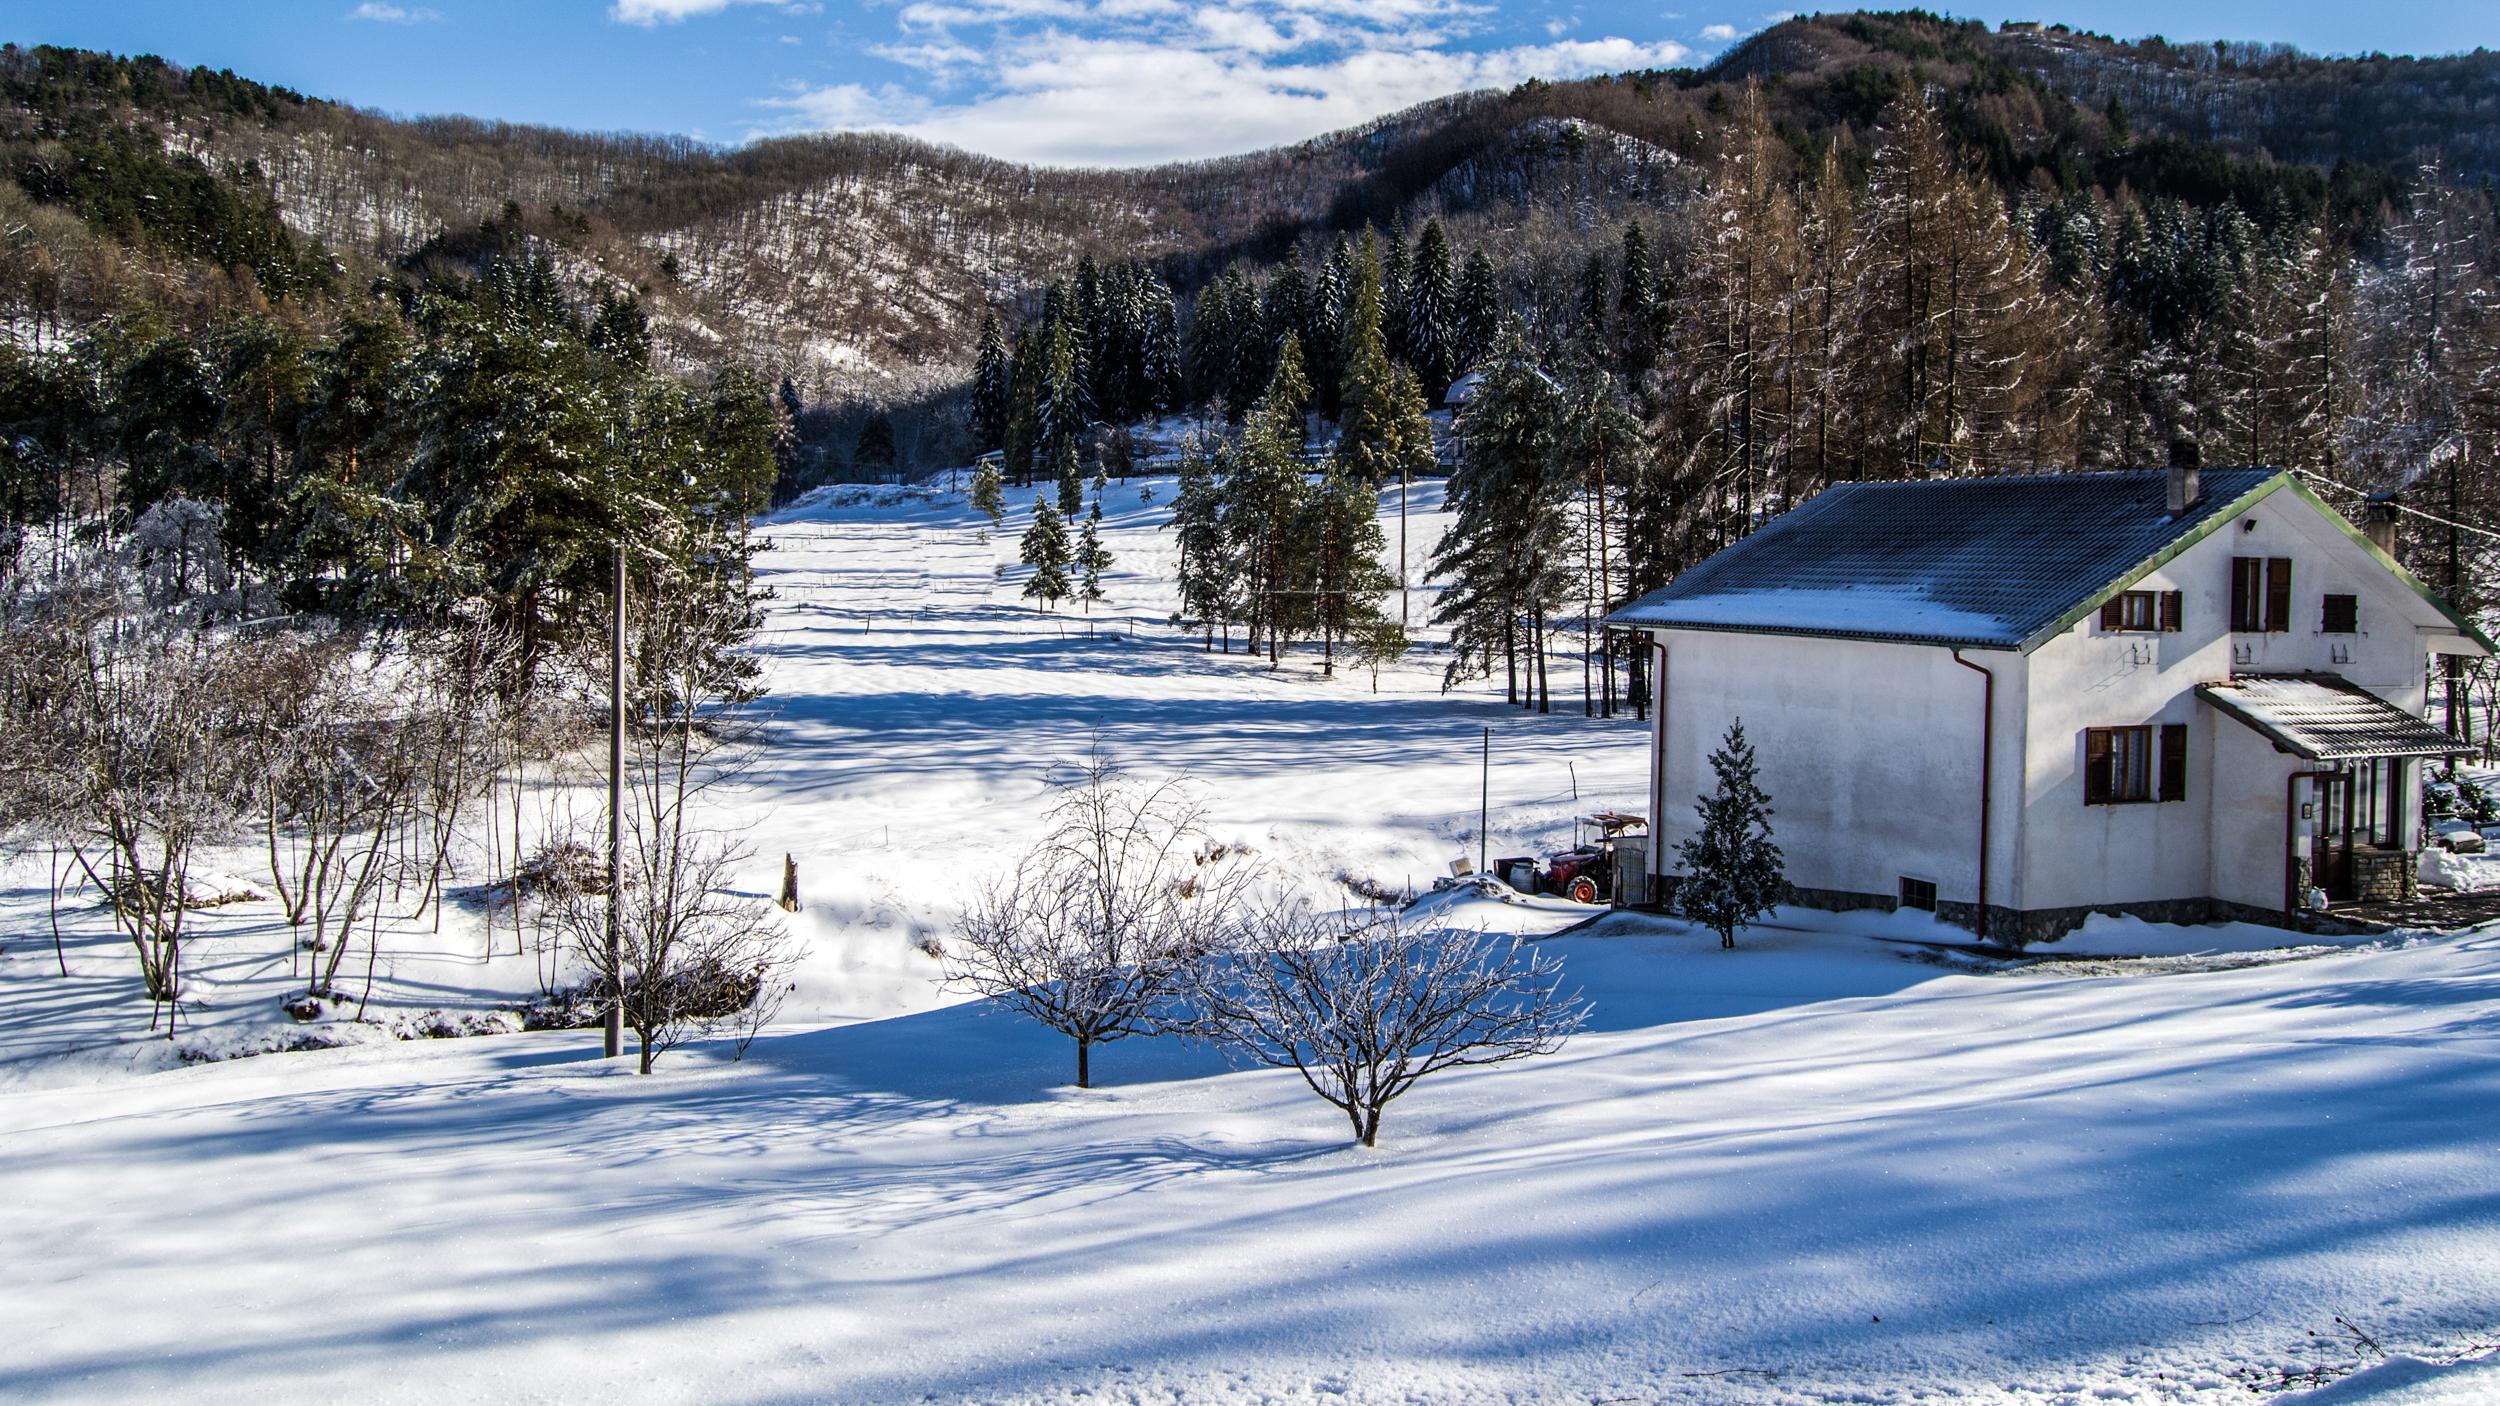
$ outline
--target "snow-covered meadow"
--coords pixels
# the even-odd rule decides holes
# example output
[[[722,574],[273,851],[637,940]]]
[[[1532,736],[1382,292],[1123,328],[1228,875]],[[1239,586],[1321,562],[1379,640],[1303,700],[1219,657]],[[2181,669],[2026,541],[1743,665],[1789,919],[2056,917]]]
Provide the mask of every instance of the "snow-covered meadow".
[[[1566,841],[1575,812],[1639,804],[1642,728],[1567,712],[1525,718],[1479,687],[1442,696],[1434,661],[1331,681],[1198,650],[1169,631],[1168,479],[1107,494],[1112,600],[1088,619],[1019,609],[1012,527],[986,542],[958,498],[829,493],[773,522],[775,741],[728,817],[747,827],[759,903],[796,856],[810,953],[784,1024],[739,1061],[696,1047],[641,1080],[578,1032],[396,1042],[186,1066],[158,1039],[92,894],[64,906],[60,976],[41,865],[11,871],[0,945],[0,1394],[11,1400],[842,1402],[1968,1402],[2233,1401],[2318,1366],[2376,1362],[2338,1316],[2399,1357],[2320,1399],[2410,1402],[2500,1400],[2500,1367],[2439,1365],[2500,1338],[2500,934],[2273,952],[2279,933],[2096,922],[2073,951],[2159,959],[1986,966],[1887,941],[1934,935],[1924,918],[1780,913],[1730,951],[1675,922],[1616,917],[1548,943],[1596,1006],[1591,1028],[1551,1059],[1439,1076],[1390,1109],[1374,1152],[1295,1079],[1164,1040],[1099,1050],[1094,1091],[1074,1091],[1066,1043],[942,991],[938,958],[957,896],[1031,840],[1055,775],[1094,744],[1140,773],[1197,777],[1221,840],[1325,897],[1351,879],[1415,889],[1475,848],[1482,727],[1493,725],[1492,855]],[[536,988],[534,963],[458,906],[379,943],[372,1014],[485,1009]],[[202,910],[194,1049],[231,1052],[286,1029],[287,936],[268,903]],[[1439,900],[1453,921],[1550,932],[1587,913],[1564,903]],[[1441,524],[1420,494],[1409,537],[1418,560]]]

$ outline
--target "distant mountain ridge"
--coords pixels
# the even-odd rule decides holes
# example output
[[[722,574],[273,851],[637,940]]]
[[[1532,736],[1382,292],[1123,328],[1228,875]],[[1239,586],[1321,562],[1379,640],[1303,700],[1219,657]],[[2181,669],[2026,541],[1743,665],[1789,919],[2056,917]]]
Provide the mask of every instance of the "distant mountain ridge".
[[[2278,46],[2123,43],[2054,25],[1987,27],[1907,10],[1795,18],[1753,36],[1706,69],[1644,72],[1446,97],[1350,130],[1267,151],[1137,171],[1026,167],[880,133],[784,138],[725,152],[682,139],[582,134],[449,117],[403,121],[161,61],[12,46],[0,52],[0,136],[18,184],[38,203],[76,205],[75,183],[113,145],[208,171],[335,264],[345,287],[527,244],[584,289],[642,288],[664,358],[691,367],[737,358],[827,396],[910,396],[960,376],[982,313],[1029,295],[1081,254],[1154,260],[1184,289],[1239,258],[1273,259],[1306,235],[1439,213],[1456,228],[1516,225],[1524,215],[1568,231],[1619,220],[1624,210],[1673,204],[1713,167],[1731,85],[1759,82],[1780,131],[1803,156],[1833,150],[1861,166],[1881,104],[1905,81],[1921,86],[2003,186],[2103,184],[2209,203],[2223,198],[2313,208],[2363,238],[2427,159],[2467,182],[2500,177],[2500,54],[2320,60]]]

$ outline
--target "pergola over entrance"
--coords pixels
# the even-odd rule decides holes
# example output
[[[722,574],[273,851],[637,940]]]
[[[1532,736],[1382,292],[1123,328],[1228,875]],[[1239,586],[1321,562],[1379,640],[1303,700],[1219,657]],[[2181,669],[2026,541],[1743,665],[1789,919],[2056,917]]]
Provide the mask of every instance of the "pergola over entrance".
[[[2307,821],[2307,884],[2323,889],[2333,901],[2410,899],[2413,856],[2406,846],[2412,800],[2419,788],[2410,762],[2424,758],[2446,758],[2471,750],[2456,739],[2350,681],[2331,674],[2247,675],[2196,689],[2201,700],[2271,740],[2277,750],[2316,764],[2312,769],[2294,773],[2287,803],[2287,895],[2294,899],[2303,885],[2296,871],[2298,826]],[[2312,786],[2305,810],[2297,794],[2304,779]]]

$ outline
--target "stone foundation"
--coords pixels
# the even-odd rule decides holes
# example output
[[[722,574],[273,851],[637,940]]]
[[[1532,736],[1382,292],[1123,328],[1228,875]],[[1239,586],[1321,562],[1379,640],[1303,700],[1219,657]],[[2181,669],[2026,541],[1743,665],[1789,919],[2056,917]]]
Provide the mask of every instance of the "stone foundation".
[[[2194,898],[2021,911],[1993,904],[1987,908],[1987,940],[1990,945],[2011,948],[2052,945],[2062,936],[2081,927],[2094,912],[2133,917],[2149,922],[2190,925],[2234,921],[2274,927],[2293,927],[2279,909],[2263,909],[2219,899]],[[1804,907],[1836,912],[1866,910],[1899,911],[1897,896],[1795,887],[1790,901]],[[1937,916],[1941,921],[1977,934],[1977,905],[1947,900],[1938,903]],[[2311,924],[2306,918],[2296,926],[2306,930]]]

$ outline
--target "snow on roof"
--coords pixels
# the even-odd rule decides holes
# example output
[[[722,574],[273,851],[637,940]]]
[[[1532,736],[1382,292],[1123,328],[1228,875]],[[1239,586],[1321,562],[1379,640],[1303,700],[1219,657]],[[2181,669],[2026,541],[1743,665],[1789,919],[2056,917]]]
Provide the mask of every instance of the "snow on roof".
[[[2200,685],[2196,691],[2201,699],[2272,740],[2279,749],[2310,760],[2326,761],[2378,757],[2443,757],[2473,750],[2447,734],[2340,677],[2328,675],[2240,676],[2225,684]]]
[[[1999,649],[2024,648],[2038,634],[2277,480],[2289,482],[2279,471],[2259,468],[2205,469],[2199,500],[2176,518],[2166,513],[2166,471],[1840,484],[1608,617],[1613,624],[1848,637]]]

